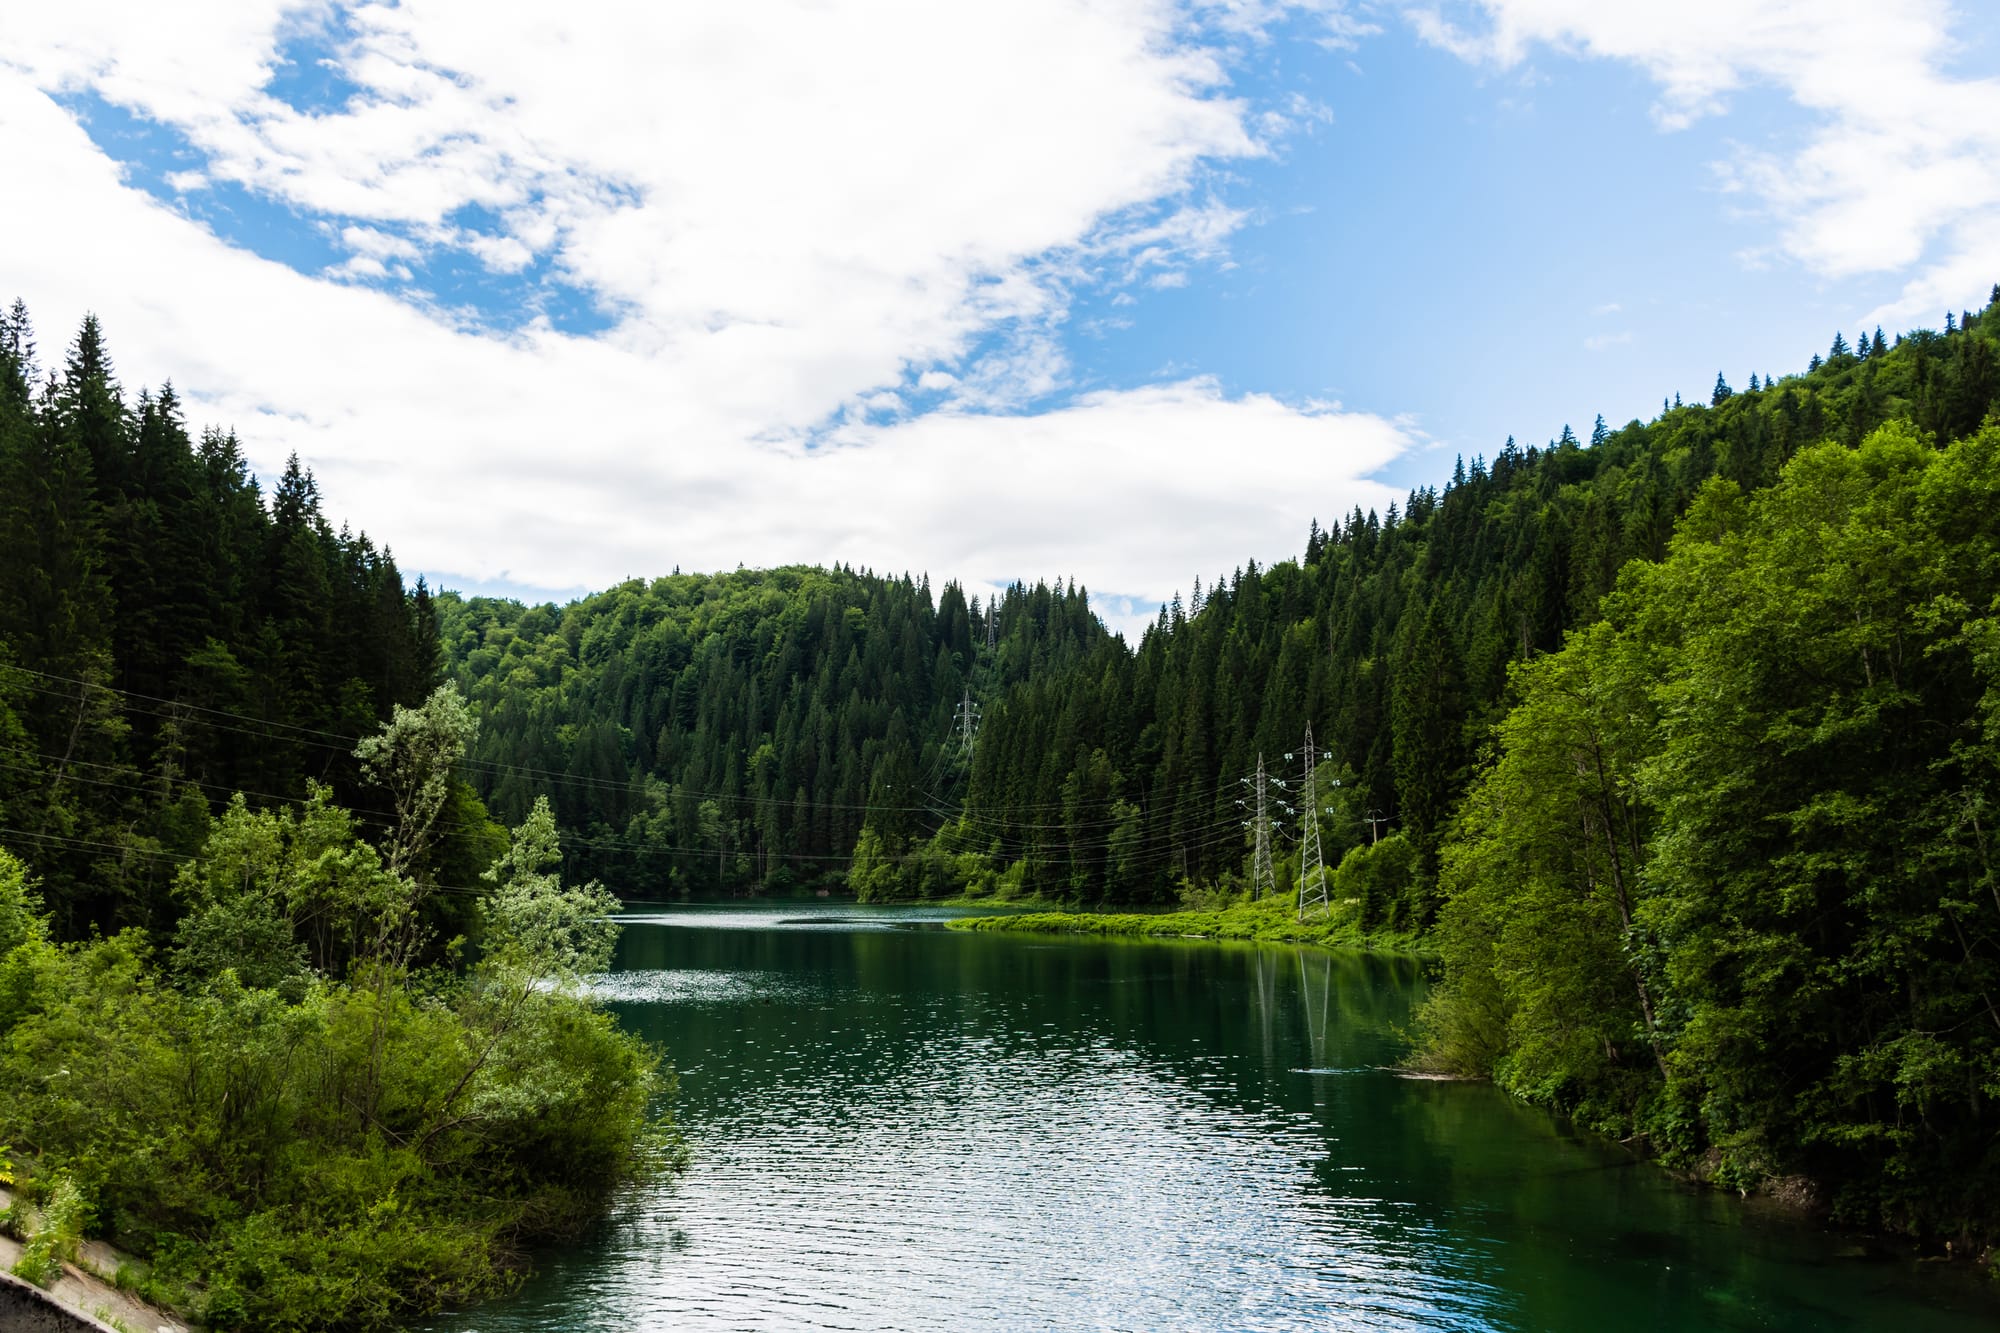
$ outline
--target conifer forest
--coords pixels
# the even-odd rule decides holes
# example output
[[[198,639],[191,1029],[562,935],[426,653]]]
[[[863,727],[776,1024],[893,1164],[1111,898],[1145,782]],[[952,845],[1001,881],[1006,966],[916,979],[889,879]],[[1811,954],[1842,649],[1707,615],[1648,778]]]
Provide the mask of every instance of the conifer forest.
[[[189,422],[173,385],[125,385],[94,317],[55,347],[17,302],[0,325],[0,1097],[0,1157],[33,1162],[46,1254],[61,1256],[63,1216],[149,1256],[146,1296],[220,1328],[386,1327],[511,1287],[531,1246],[581,1232],[622,1187],[678,1169],[659,1053],[622,1031],[588,985],[610,962],[618,900],[841,898],[1127,912],[1246,904],[1278,921],[1298,914],[1301,876],[1323,875],[1344,943],[1417,949],[1431,971],[1414,1060],[1430,1072],[1477,1077],[1713,1185],[1798,1195],[1836,1222],[1979,1252],[2000,1232],[2000,287],[1992,305],[1894,336],[1871,328],[1789,373],[1717,379],[1710,399],[1498,446],[1380,512],[1330,513],[1298,537],[1298,557],[1197,579],[1134,642],[1108,631],[1074,582],[1019,583],[985,599],[923,575],[832,565],[663,575],[544,605],[407,584],[388,548],[340,523],[296,459],[266,492],[228,429]],[[1274,901],[1264,903],[1242,801],[1261,763],[1275,780]]]

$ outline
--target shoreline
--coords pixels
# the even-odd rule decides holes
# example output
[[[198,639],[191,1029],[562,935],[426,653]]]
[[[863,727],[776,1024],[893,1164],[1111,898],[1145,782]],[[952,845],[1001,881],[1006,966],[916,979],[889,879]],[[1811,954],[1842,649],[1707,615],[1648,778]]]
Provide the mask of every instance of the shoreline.
[[[1350,921],[1321,919],[1297,921],[1286,899],[1266,899],[1260,902],[1241,902],[1218,908],[1178,909],[1156,912],[1087,912],[1071,908],[951,919],[944,924],[951,930],[1112,936],[1134,938],[1169,938],[1280,943],[1335,950],[1355,950],[1425,959],[1435,955],[1413,936],[1399,932],[1362,930]]]

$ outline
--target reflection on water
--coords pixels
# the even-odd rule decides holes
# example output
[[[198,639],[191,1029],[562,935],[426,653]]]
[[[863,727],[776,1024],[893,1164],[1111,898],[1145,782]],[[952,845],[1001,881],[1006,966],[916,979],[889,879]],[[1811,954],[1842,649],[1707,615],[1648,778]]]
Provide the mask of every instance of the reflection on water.
[[[1999,1310],[1959,1274],[1833,1259],[1835,1240],[1716,1196],[1685,1191],[1611,1147],[1581,1140],[1484,1087],[1408,1080],[1393,1074],[1421,982],[1413,964],[1388,958],[1179,942],[1079,941],[939,932],[941,912],[782,908],[637,913],[602,991],[626,1023],[663,1045],[681,1072],[680,1115],[696,1155],[686,1177],[635,1201],[584,1247],[544,1257],[542,1274],[519,1296],[439,1326],[455,1330],[1114,1328],[1118,1329],[1990,1329]]]

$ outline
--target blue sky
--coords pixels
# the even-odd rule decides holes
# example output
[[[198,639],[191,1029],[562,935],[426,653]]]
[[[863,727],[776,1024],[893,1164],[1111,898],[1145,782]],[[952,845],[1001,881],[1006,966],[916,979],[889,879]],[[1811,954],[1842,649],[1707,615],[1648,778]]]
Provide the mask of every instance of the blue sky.
[[[1935,0],[1706,0],[1609,6],[1581,1],[1018,0],[998,5],[768,0],[634,12],[629,6],[241,1],[180,9],[78,0],[13,18],[0,35],[0,168],[38,207],[0,214],[0,285],[27,298],[52,348],[87,309],[101,314],[128,384],[174,379],[200,421],[233,425],[267,473],[295,449],[320,476],[329,504],[444,585],[556,596],[667,569],[839,560],[992,586],[1020,577],[1080,577],[1112,623],[1130,627],[1196,577],[1297,552],[1306,524],[1446,479],[1452,458],[1654,413],[1663,397],[1798,369],[1840,329],[1934,325],[2000,280],[2000,54],[1990,10]]]

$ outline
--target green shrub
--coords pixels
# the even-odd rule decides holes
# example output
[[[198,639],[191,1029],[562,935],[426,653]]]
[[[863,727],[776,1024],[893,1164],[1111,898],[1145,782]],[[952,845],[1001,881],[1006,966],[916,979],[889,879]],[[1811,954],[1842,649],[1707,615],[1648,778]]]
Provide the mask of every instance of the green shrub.
[[[88,1204],[75,1180],[66,1173],[60,1173],[53,1180],[43,1201],[33,1209],[24,1227],[25,1243],[23,1253],[11,1269],[16,1275],[39,1286],[49,1286],[60,1276],[62,1265],[76,1260],[88,1216]]]
[[[96,1225],[152,1261],[129,1279],[145,1296],[221,1330],[386,1329],[514,1286],[528,1244],[578,1232],[624,1183],[675,1163],[646,1126],[663,1085],[654,1053],[591,1004],[580,978],[605,966],[613,938],[600,889],[564,887],[555,873],[554,823],[540,804],[492,875],[496,887],[482,907],[486,957],[467,973],[408,971],[385,949],[333,978],[283,947],[265,952],[280,965],[239,971],[207,945],[233,932],[182,931],[169,969],[138,930],[61,946],[28,929],[0,967],[0,1139],[19,1145],[49,1174],[21,1272],[46,1282],[75,1251],[94,1200]],[[312,857],[264,856],[258,846],[303,848],[304,829],[238,812],[218,823],[219,848],[250,872],[196,880],[210,905],[277,902],[258,875],[280,875],[286,902],[321,902],[333,892],[307,881],[322,869],[374,891],[386,885],[373,860],[329,835]],[[356,928],[315,953],[339,957],[391,932]]]
[[[1417,849],[1400,831],[1372,844],[1354,847],[1345,855],[1333,873],[1329,895],[1337,905],[1347,905],[1364,927],[1412,930],[1425,923],[1422,905],[1418,901]]]

